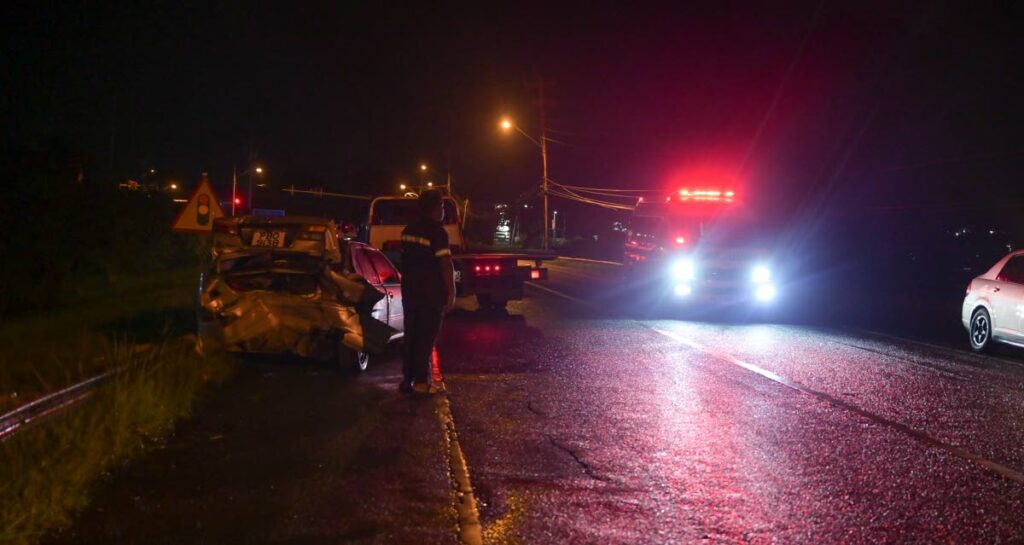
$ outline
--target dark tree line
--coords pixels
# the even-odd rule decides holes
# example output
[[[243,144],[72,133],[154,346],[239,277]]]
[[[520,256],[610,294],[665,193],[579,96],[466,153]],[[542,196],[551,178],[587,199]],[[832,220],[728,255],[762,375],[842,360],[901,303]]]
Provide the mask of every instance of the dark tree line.
[[[87,282],[104,284],[126,275],[141,275],[194,260],[197,254],[193,237],[171,233],[170,226],[179,205],[162,193],[120,189],[117,181],[91,179],[89,154],[65,142],[52,141],[38,146],[4,146],[0,167],[0,254],[4,257],[0,270],[0,314],[7,315],[51,307],[73,299],[78,289]]]

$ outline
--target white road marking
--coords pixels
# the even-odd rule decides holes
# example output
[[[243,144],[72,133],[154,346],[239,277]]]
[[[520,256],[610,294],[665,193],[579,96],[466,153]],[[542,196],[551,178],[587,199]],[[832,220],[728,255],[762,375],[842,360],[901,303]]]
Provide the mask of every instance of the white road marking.
[[[994,472],[1008,479],[1024,485],[1024,472],[1001,464],[957,446],[948,444],[904,424],[873,413],[823,392],[807,387],[756,365],[741,360],[730,354],[709,348],[677,334],[644,324],[649,329],[698,351],[703,352],[715,358],[742,368],[794,390],[811,396],[900,432],[928,446],[942,450]]]
[[[960,447],[945,443],[899,422],[877,415],[857,406],[827,394],[802,385],[775,373],[739,359],[732,355],[705,347],[691,340],[636,320],[629,320],[693,349],[703,352],[722,361],[732,364],[801,393],[811,396],[900,432],[928,446],[942,450],[996,473],[1003,477],[1024,485],[1024,472],[988,459]],[[528,284],[541,290],[588,307],[596,309],[594,304],[547,287],[543,287],[532,283]]]
[[[609,265],[614,266],[620,266],[623,264],[616,262],[590,259],[564,256],[558,256],[558,260],[562,260],[583,262],[601,264]]]

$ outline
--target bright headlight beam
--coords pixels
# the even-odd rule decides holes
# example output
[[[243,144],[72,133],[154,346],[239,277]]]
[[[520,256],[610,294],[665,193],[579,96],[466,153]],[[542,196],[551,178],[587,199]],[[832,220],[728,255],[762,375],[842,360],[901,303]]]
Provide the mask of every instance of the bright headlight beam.
[[[693,262],[688,259],[681,259],[674,262],[671,267],[671,274],[675,279],[687,281],[695,279],[695,267]]]
[[[773,300],[776,296],[777,292],[774,286],[770,285],[762,285],[757,288],[755,295],[758,300],[763,302],[767,302]]]
[[[769,282],[771,279],[771,272],[769,268],[765,266],[758,266],[753,269],[752,274],[752,282],[759,284],[763,284]]]

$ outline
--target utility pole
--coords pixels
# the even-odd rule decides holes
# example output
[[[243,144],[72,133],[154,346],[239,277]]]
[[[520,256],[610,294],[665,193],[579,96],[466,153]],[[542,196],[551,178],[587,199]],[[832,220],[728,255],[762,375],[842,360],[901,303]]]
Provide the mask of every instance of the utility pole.
[[[546,127],[546,116],[545,87],[548,84],[538,74],[535,84],[538,90],[538,104],[540,115],[540,123],[541,127],[540,144],[542,156],[542,183],[544,224],[543,250],[549,250],[549,233],[550,229],[549,220],[548,168],[547,144]]]
[[[548,225],[549,209],[548,180],[548,165],[546,141],[546,129],[543,124],[543,114],[542,117],[541,147],[543,168],[543,183],[542,187],[544,215],[544,229],[543,250],[549,250],[549,223]]]
[[[253,194],[253,179],[255,172],[255,168],[254,163],[255,157],[251,147],[248,156],[248,203],[250,214],[254,207]]]

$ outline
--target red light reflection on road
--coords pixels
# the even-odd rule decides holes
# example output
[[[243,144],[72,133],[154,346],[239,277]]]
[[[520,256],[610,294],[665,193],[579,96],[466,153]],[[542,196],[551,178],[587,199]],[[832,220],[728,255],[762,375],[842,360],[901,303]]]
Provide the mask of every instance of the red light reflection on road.
[[[432,351],[431,356],[431,364],[432,382],[439,383],[443,381],[442,374],[441,376],[439,358],[436,346]]]

